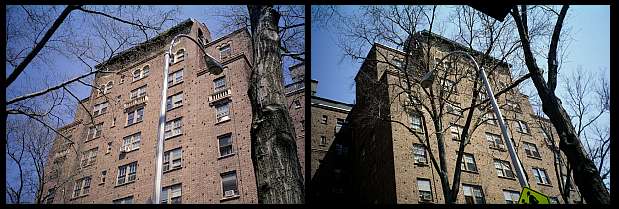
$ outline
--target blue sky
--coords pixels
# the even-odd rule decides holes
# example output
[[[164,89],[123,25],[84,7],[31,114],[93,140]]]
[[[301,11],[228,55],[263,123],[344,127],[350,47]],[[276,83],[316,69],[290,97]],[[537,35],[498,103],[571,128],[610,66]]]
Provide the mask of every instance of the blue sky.
[[[572,32],[574,41],[570,44],[568,49],[569,53],[562,69],[561,74],[567,73],[576,69],[580,65],[584,69],[597,72],[601,71],[606,71],[606,75],[609,76],[610,60],[610,17],[609,6],[571,6],[568,13],[570,15],[566,25],[572,28]],[[353,103],[355,98],[354,77],[361,63],[352,60],[343,53],[337,45],[337,36],[328,31],[323,28],[312,27],[311,33],[312,47],[311,53],[312,79],[318,80],[317,96],[323,97],[347,103]],[[344,12],[354,12],[359,6],[344,6],[340,8]]]

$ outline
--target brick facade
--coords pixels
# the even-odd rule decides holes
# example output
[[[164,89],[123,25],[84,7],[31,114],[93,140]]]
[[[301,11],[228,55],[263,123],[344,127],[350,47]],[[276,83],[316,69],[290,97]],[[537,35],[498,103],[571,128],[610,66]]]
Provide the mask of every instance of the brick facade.
[[[61,171],[59,177],[48,188],[59,185],[51,202],[56,203],[110,203],[122,200],[129,200],[133,203],[149,203],[153,194],[157,138],[159,123],[161,97],[164,63],[164,50],[168,49],[171,38],[180,33],[189,34],[203,44],[207,52],[224,65],[224,72],[218,76],[207,73],[202,53],[196,44],[185,38],[180,38],[173,48],[174,60],[169,69],[167,97],[183,94],[171,101],[165,117],[168,122],[180,119],[180,123],[170,122],[169,136],[164,142],[164,152],[180,150],[180,167],[177,153],[168,155],[169,169],[164,171],[161,185],[166,191],[162,193],[162,198],[169,202],[196,203],[257,203],[256,185],[251,156],[250,126],[252,118],[250,102],[247,93],[249,76],[252,68],[252,57],[251,38],[247,29],[237,30],[216,40],[211,40],[210,33],[206,26],[194,20],[187,20],[163,33],[97,66],[112,73],[96,73],[94,84],[98,86],[114,82],[107,93],[101,95],[93,88],[91,95],[77,106],[75,121],[62,129],[75,143],[75,151],[71,151],[61,158],[55,154],[63,151],[61,136],[56,140],[54,150],[50,155],[50,163],[46,169],[48,173]],[[95,161],[81,169],[79,163],[83,152],[97,147]],[[102,123],[101,136],[87,141],[89,126]],[[87,112],[94,113],[96,104],[108,103],[106,112],[91,119]],[[84,192],[84,182],[77,181],[85,177],[91,177],[88,193]],[[128,137],[140,133],[139,146]],[[73,196],[77,183],[82,183],[80,195]],[[131,146],[123,146],[125,139],[135,143]],[[145,96],[140,95],[139,87],[145,87]],[[137,167],[123,167],[136,161]],[[295,115],[295,120],[303,120],[303,115]],[[143,69],[148,66],[148,75],[144,76]],[[304,156],[302,144],[298,156]],[[105,183],[102,182],[102,172],[105,172]],[[142,120],[136,119],[143,110]],[[128,125],[130,117],[136,122]],[[180,193],[176,188],[180,184]],[[111,146],[108,153],[108,142]],[[135,178],[132,173],[135,168]]]

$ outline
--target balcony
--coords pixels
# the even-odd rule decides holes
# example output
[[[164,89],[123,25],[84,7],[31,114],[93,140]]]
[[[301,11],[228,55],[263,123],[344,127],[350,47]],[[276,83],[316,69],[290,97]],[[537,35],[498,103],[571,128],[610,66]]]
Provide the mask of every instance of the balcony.
[[[124,109],[126,109],[142,104],[147,102],[148,101],[148,97],[145,95],[143,96],[142,96],[135,98],[124,104]]]
[[[231,90],[230,88],[227,88],[217,91],[209,96],[208,100],[211,104],[218,101],[231,96]]]

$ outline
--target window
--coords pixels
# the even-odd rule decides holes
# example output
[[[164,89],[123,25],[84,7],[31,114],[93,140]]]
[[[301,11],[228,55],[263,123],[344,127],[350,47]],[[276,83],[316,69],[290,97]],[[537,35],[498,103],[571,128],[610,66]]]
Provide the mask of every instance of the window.
[[[512,172],[510,163],[506,161],[495,159],[494,162],[495,168],[498,176],[501,177],[510,178],[514,178],[514,173]]]
[[[138,133],[128,136],[124,137],[123,140],[123,144],[121,148],[121,152],[128,152],[139,149],[140,147],[141,136],[141,132],[138,132]]]
[[[416,113],[412,113],[410,119],[411,117],[411,128],[416,131],[423,132],[422,119],[420,115],[421,114]]]
[[[335,132],[338,133],[341,128],[342,127],[344,123],[344,119],[337,118],[336,121],[336,127]]]
[[[529,129],[527,123],[523,121],[519,120],[517,120],[518,126],[518,130],[519,132],[529,134]]]
[[[181,168],[182,156],[182,149],[180,148],[176,148],[178,149],[171,150],[164,153],[163,166],[163,172],[165,172],[174,169]]]
[[[524,143],[524,148],[527,156],[537,158],[541,158],[541,157],[537,149],[536,145],[531,143],[525,142]]]
[[[52,204],[55,197],[55,188],[50,188],[49,190],[48,188],[48,192],[46,196],[47,197],[45,201],[47,205],[48,204]]]
[[[183,69],[182,69],[170,74],[169,73],[168,82],[168,88],[174,85],[181,83],[183,80]]]
[[[143,86],[138,88],[131,91],[130,94],[130,99],[135,99],[139,97],[141,97],[146,95],[146,85]]]
[[[463,152],[463,156],[461,164],[461,168],[464,172],[465,171],[477,172],[477,169],[475,159],[473,155],[472,154],[464,153]]]
[[[508,190],[503,190],[504,197],[507,204],[517,204],[519,200],[519,192]]]
[[[549,140],[550,138],[548,134],[549,132],[546,131],[548,130],[544,128],[540,128],[542,129],[540,130],[542,134],[544,139]]]
[[[161,197],[161,203],[164,204],[181,204],[182,202],[182,193],[181,191],[182,185],[180,184],[170,186],[162,188]]]
[[[220,156],[225,156],[233,154],[233,147],[231,134],[226,134],[218,137],[219,149]]]
[[[455,124],[451,124],[450,130],[451,134],[451,136],[452,140],[459,141],[460,141],[460,137],[462,132],[462,127],[459,126]]]
[[[232,171],[222,174],[221,175],[222,187],[223,193],[223,197],[232,197],[238,195],[237,180],[236,171]]]
[[[394,64],[397,68],[398,69],[403,69],[404,65],[403,67],[403,61],[397,58],[393,58],[395,59],[392,59],[393,66]]]
[[[230,119],[229,114],[229,103],[227,102],[223,103],[218,106],[216,106],[216,118],[217,122],[220,122],[225,121]]]
[[[225,77],[221,77],[214,80],[213,81],[214,88],[214,92],[218,92],[223,90],[226,89],[226,82]]]
[[[220,59],[222,59],[226,58],[231,55],[231,49],[230,44],[226,44],[222,46],[221,46],[219,50],[220,52]]]
[[[538,184],[544,184],[549,185],[550,183],[550,181],[545,169],[539,168],[534,167],[533,169],[533,173],[535,177]]]
[[[413,150],[414,160],[416,164],[427,164],[426,150],[423,144],[413,144]]]
[[[482,190],[481,186],[469,185],[467,185],[463,184],[463,191],[465,198],[465,200],[467,204],[485,204],[485,199]]]
[[[455,86],[455,82],[447,79],[441,79],[440,84],[442,88],[441,90],[448,92],[452,92],[456,93],[457,92],[457,88]]]
[[[144,109],[144,107],[140,107],[128,113],[127,114],[127,126],[130,125],[143,121]]]
[[[552,197],[549,197],[550,204],[559,204],[559,198],[557,197],[550,196]]]
[[[113,86],[113,81],[109,81],[105,86],[103,92],[101,93],[105,94],[110,93],[111,90]]]
[[[447,103],[446,105],[448,113],[454,114],[455,115],[462,116],[463,112],[461,108],[459,107],[459,103],[453,103],[455,104]]]
[[[116,117],[113,117],[112,123],[111,127],[115,127]]]
[[[98,149],[99,148],[94,148],[92,149],[91,149],[82,153],[81,161],[80,165],[82,168],[85,167],[92,165],[93,165],[96,159],[96,153]]]
[[[180,135],[182,134],[182,118],[178,118],[171,121],[167,122],[166,121],[164,133],[164,137],[165,139]]]
[[[298,99],[293,101],[294,104],[294,108],[297,109],[301,108],[301,105]]]
[[[180,49],[176,52],[175,57],[175,62],[179,62],[184,60],[185,55],[185,51],[184,49]]]
[[[505,150],[505,146],[503,142],[503,141],[499,135],[492,134],[490,133],[486,133],[486,138],[490,145],[490,148],[502,150]]]
[[[106,154],[107,154],[111,153],[112,147],[112,142],[108,142],[107,145]]]
[[[113,204],[133,204],[133,196],[129,196],[127,197],[115,200],[113,200]]]
[[[326,115],[322,115],[321,122],[321,124],[327,124],[328,118],[328,116]]]
[[[117,180],[117,185],[121,185],[133,182],[136,180],[137,174],[136,176],[137,168],[137,162],[134,162],[129,164],[125,165],[119,167],[119,170]]]
[[[168,111],[175,108],[182,106],[183,94],[183,92],[180,92],[180,93],[170,96],[167,99],[166,106],[166,110]]]
[[[99,123],[101,124],[98,124],[89,128],[88,137],[87,139],[94,139],[100,137],[102,132],[102,127],[103,123]]]
[[[419,197],[421,201],[432,201],[432,196],[431,183],[429,179],[417,179],[417,184],[419,193]]]
[[[100,183],[101,184],[105,184],[107,172],[106,170],[102,171],[101,170]]]
[[[326,146],[327,143],[326,136],[320,136],[320,144],[318,145],[322,146]]]
[[[141,77],[141,71],[140,69],[136,69],[133,73],[133,81],[139,80]]]
[[[141,69],[136,69],[133,73],[133,81],[135,81],[139,80],[148,76],[150,68],[148,64]]]
[[[98,104],[94,106],[94,108],[93,113],[94,111],[94,116],[98,116],[103,114],[106,113],[108,107],[108,103],[107,102],[103,102],[103,103]]]
[[[73,198],[88,195],[90,189],[91,177],[89,176],[90,177],[85,177],[80,179],[76,181],[75,182],[73,193]]]

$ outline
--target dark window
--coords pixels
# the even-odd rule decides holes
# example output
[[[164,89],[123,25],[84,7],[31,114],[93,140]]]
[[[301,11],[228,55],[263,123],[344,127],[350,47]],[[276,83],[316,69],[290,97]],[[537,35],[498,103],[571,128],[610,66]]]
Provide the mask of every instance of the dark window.
[[[233,153],[233,147],[231,134],[227,134],[218,137],[219,146],[220,156],[225,156],[229,155]]]

